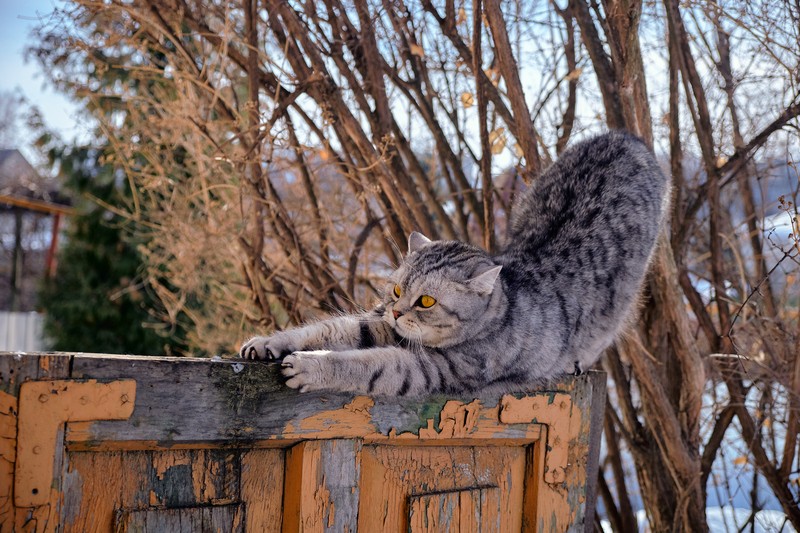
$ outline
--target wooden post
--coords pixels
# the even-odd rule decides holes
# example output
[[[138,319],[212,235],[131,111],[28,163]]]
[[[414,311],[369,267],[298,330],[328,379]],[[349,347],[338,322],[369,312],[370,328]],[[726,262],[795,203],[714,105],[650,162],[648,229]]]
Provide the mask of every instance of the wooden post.
[[[56,211],[53,215],[53,224],[51,234],[51,240],[46,258],[46,267],[45,274],[48,279],[52,278],[55,274],[57,263],[56,257],[58,245],[58,240],[60,225],[62,214]]]
[[[20,305],[19,300],[21,291],[20,284],[20,277],[22,270],[23,255],[22,244],[22,211],[16,207],[12,209],[14,216],[14,244],[12,254],[10,281],[10,301],[9,308],[11,312],[18,311]]]

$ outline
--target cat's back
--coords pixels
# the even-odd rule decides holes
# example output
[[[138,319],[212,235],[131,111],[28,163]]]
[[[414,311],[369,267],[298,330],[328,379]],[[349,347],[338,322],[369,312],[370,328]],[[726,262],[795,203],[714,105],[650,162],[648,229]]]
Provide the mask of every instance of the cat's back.
[[[668,179],[661,171],[653,154],[639,138],[624,132],[610,132],[576,144],[563,153],[559,160],[541,174],[522,195],[513,210],[506,250],[515,256],[524,255],[528,260],[545,261],[549,259],[565,263],[582,249],[603,256],[605,252],[639,256],[637,250],[648,256],[663,218],[668,192]]]
[[[633,309],[668,206],[669,180],[660,169],[654,156],[640,139],[622,132],[612,132],[578,143],[563,153],[559,160],[541,174],[521,196],[514,207],[506,248],[494,259],[503,265],[502,274],[507,293],[511,294],[520,331],[537,338],[535,364],[529,371],[542,377],[589,367],[612,341]]]

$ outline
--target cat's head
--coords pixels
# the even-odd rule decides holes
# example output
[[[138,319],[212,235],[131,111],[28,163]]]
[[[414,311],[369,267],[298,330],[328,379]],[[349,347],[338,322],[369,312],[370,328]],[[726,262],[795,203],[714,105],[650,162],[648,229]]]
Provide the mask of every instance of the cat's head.
[[[490,304],[499,285],[497,278],[502,267],[495,264],[486,252],[474,246],[456,241],[431,241],[419,233],[413,231],[408,240],[409,252],[402,264],[390,277],[386,289],[386,307],[385,318],[401,336],[431,347],[447,347],[466,341],[477,333],[475,328],[493,312]]]

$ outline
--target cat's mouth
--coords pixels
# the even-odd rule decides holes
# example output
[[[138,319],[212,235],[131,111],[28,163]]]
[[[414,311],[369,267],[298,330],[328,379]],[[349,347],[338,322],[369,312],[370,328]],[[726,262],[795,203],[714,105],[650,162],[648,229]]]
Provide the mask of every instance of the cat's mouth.
[[[409,340],[419,342],[423,341],[422,329],[416,324],[407,320],[402,320],[406,317],[401,317],[396,320],[392,318],[391,320],[391,324],[395,331],[402,337]]]
[[[447,337],[437,333],[428,329],[424,329],[419,325],[413,322],[405,321],[402,324],[395,321],[392,325],[396,333],[401,337],[409,341],[432,348],[442,348],[447,346]]]
[[[413,329],[409,328],[409,324],[405,324],[400,322],[400,320],[393,320],[393,326],[395,330],[405,338],[419,337],[419,327],[417,326]]]

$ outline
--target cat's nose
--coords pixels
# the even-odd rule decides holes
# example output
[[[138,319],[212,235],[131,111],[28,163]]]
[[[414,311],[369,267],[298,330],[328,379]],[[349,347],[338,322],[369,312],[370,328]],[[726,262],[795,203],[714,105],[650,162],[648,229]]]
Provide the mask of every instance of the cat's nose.
[[[402,313],[395,309],[393,309],[392,312],[393,315],[395,320],[396,320],[404,313]]]

